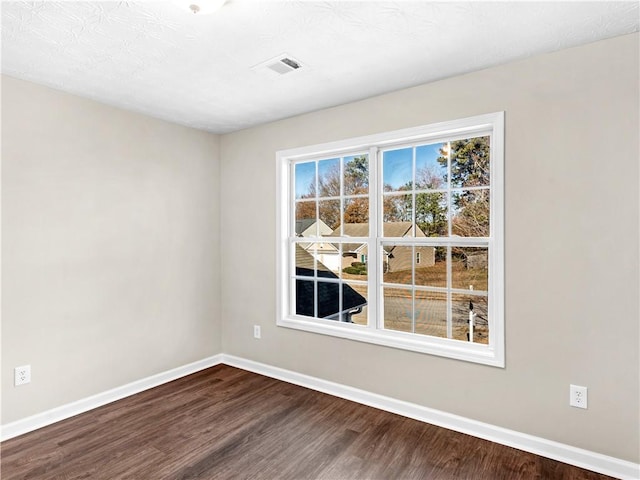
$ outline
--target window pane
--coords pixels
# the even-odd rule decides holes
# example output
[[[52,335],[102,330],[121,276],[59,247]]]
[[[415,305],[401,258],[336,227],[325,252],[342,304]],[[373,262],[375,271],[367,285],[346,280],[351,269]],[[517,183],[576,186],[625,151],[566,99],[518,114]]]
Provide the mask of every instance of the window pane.
[[[469,190],[455,191],[452,195],[452,235],[467,237],[489,237],[490,233],[490,221],[489,217],[490,211],[490,193],[488,189],[481,189],[479,190]]]
[[[306,244],[295,244],[295,275],[300,276],[305,276],[314,277],[316,266],[312,243],[308,243]]]
[[[325,318],[331,320],[340,320],[340,286],[338,283],[318,282],[317,288],[318,288],[317,298],[318,318]]]
[[[315,244],[313,253],[316,261],[318,272],[318,276],[322,277],[337,278],[340,276],[340,264],[341,266],[340,257],[339,244],[335,244],[330,242],[319,242]]]
[[[451,148],[451,183],[452,187],[488,186],[490,183],[490,136],[485,136],[454,141],[450,142]]]
[[[318,203],[320,221],[318,227],[320,236],[329,236],[338,228],[341,222],[340,217],[340,200],[320,200]]]
[[[402,195],[383,195],[383,237],[402,237],[407,236],[414,237],[414,232],[412,227],[413,197],[410,193]]]
[[[447,287],[446,248],[441,247],[437,247],[445,251],[441,254],[439,250],[437,256],[436,251],[436,247],[418,246],[416,246],[414,255],[415,281],[415,285],[434,287]]]
[[[318,162],[318,178],[319,196],[322,197],[340,196],[340,166],[338,157],[333,159],[323,160]]]
[[[383,154],[383,185],[384,191],[390,191],[411,190],[413,186],[412,176],[413,177],[412,169],[413,167],[413,148],[405,148],[396,150],[386,151]]]
[[[452,288],[487,291],[488,289],[488,249],[479,247],[452,247]]]
[[[316,201],[303,201],[299,202],[296,202],[295,207],[296,212],[295,215],[295,234],[299,237],[313,237],[318,235],[318,225],[316,221]]]
[[[341,315],[339,290],[340,292],[340,287],[339,283],[332,283],[319,281],[317,284],[317,306],[318,318],[324,318],[334,320],[339,320]]]
[[[346,243],[342,245],[342,277],[345,279],[352,279],[366,281],[368,277],[368,249],[366,244],[356,243]]]
[[[297,243],[295,247],[295,275],[300,276],[305,276],[338,279],[340,270],[340,256],[337,248],[334,244],[328,243]]]
[[[368,224],[369,220],[369,200],[367,196],[362,198],[358,198],[346,199],[344,202],[344,224]],[[367,231],[368,233],[368,226]]]
[[[344,160],[344,195],[349,195],[368,194],[369,188],[369,179],[368,156],[366,153],[361,155],[345,157]]]
[[[299,163],[295,164],[295,198],[307,198],[315,196],[315,162],[306,162],[304,163]]]
[[[416,333],[438,337],[447,338],[447,306],[446,293],[417,291],[415,293],[415,315]]]
[[[314,317],[315,293],[315,281],[296,280],[296,307],[295,314],[311,317]]]
[[[473,321],[474,325],[474,335],[473,342],[488,344],[488,302],[486,296],[477,296],[458,294],[452,294],[452,310],[453,332],[454,339],[465,341],[469,341],[469,315],[472,311],[474,315]]]
[[[416,194],[416,222],[419,229],[416,236],[425,236],[429,237],[440,236],[448,236],[447,201],[447,193],[434,192],[432,193],[420,193]]]
[[[307,250],[315,257],[317,276],[323,278],[339,279],[339,255],[338,246],[328,242],[319,242],[314,244]]]
[[[356,323],[362,325],[367,325],[367,284],[363,285],[351,282],[342,283],[342,295],[343,301],[341,321]]]
[[[413,247],[407,246],[390,245],[384,244],[382,250],[383,257],[382,261],[383,267],[383,282],[390,283],[410,285],[413,283],[413,275],[412,271],[413,259]]]
[[[412,317],[412,289],[384,288],[384,295],[383,299],[384,307],[384,329],[408,332],[413,332]]]
[[[424,145],[416,148],[416,190],[423,189],[446,189],[447,175],[447,143],[440,143],[436,144]]]

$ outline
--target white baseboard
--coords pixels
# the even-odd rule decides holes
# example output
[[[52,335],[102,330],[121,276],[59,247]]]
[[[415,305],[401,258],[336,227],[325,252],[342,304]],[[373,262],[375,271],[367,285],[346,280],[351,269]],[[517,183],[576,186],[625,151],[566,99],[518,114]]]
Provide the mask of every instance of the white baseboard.
[[[640,480],[640,465],[612,457],[459,416],[310,376],[230,355],[219,354],[214,356],[133,382],[126,385],[7,424],[0,427],[0,440],[4,441],[154,387],[196,372],[222,363],[277,379],[390,412],[511,447],[624,480]]]
[[[222,363],[277,379],[390,412],[511,447],[596,472],[625,480],[640,480],[640,464],[630,462],[557,442],[511,430],[452,414],[399,400],[302,374],[230,355],[223,354]]]
[[[185,376],[221,363],[223,356],[219,354],[192,363],[145,378],[56,408],[1,426],[0,431],[0,440],[4,441],[96,408]]]

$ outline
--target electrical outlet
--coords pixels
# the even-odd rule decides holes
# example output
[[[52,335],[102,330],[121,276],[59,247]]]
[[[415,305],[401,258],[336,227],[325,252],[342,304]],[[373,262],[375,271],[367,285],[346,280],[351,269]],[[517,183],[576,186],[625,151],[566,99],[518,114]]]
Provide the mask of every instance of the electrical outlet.
[[[588,404],[587,387],[580,386],[574,385],[570,385],[570,406],[586,409]]]
[[[261,327],[258,325],[254,325],[254,338],[259,339],[261,338]]]
[[[14,385],[17,386],[30,383],[31,379],[31,374],[30,365],[26,365],[24,366],[16,367],[14,370]]]

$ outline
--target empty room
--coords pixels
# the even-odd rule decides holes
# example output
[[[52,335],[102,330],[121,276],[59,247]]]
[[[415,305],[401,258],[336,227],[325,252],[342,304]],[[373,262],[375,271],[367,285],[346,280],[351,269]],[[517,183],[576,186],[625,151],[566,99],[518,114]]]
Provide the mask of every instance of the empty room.
[[[0,477],[4,480],[105,479],[257,479],[268,480],[461,479],[640,479],[640,4],[636,1],[532,2],[229,0],[99,1],[1,1],[1,314]]]

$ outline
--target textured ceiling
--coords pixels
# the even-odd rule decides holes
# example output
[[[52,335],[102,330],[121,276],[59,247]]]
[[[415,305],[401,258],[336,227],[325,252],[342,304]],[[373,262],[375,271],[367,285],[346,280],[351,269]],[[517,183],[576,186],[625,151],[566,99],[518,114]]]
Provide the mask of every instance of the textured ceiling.
[[[495,65],[539,53],[553,51],[639,30],[639,2],[559,2],[303,1],[233,0],[212,16],[195,16],[172,2],[113,1],[109,2],[15,2],[2,0],[2,73],[117,106],[219,134]],[[251,68],[285,52],[304,64],[299,70],[281,76]]]

